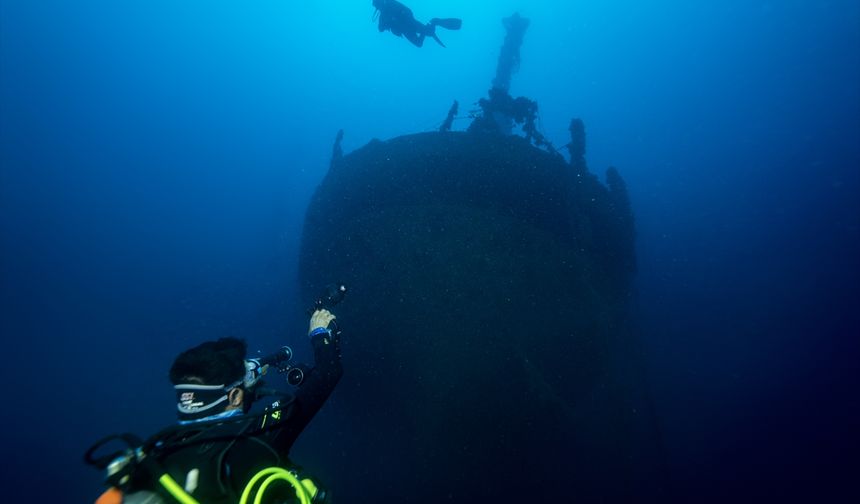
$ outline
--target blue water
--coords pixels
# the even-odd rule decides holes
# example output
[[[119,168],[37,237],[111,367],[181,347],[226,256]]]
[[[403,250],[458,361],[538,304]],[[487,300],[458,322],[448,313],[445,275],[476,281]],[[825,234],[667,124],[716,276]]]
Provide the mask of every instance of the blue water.
[[[484,0],[408,1],[417,18],[463,17],[462,32],[438,31],[446,50],[429,40],[421,50],[373,26],[371,1],[306,2],[1,0],[0,13],[0,329],[6,349],[2,376],[7,398],[2,431],[4,488],[27,492],[35,501],[84,502],[99,494],[100,475],[81,464],[81,454],[95,438],[120,429],[147,434],[173,421],[172,393],[165,375],[175,353],[206,339],[229,334],[243,336],[262,351],[286,342],[301,350],[305,301],[296,296],[297,253],[305,206],[326,171],[335,133],[343,127],[347,153],[373,139],[435,129],[455,98],[464,116],[489,89],[503,35],[500,19],[516,11],[531,19],[511,93],[539,101],[541,132],[558,145],[566,144],[569,119],[581,116],[588,132],[587,163],[595,173],[615,165],[626,179],[637,220],[639,322],[675,500],[687,502],[723,496],[735,501],[780,497],[856,495],[857,403],[860,295],[860,3],[855,0],[753,2]],[[330,426],[350,419],[327,418],[324,409],[317,422]],[[299,441],[296,459],[314,450]]]

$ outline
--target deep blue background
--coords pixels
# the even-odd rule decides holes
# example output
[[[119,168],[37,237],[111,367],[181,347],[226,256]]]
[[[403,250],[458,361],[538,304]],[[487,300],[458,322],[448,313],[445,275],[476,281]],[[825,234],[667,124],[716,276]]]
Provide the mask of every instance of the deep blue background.
[[[465,115],[488,89],[503,35],[500,19],[518,10],[532,20],[511,92],[539,101],[542,133],[561,146],[571,116],[584,119],[588,135],[588,162],[595,173],[616,165],[628,183],[638,224],[638,313],[675,496],[686,501],[727,494],[742,500],[759,496],[852,493],[849,468],[856,468],[860,305],[860,3],[853,1],[556,1],[550,0],[410,1],[417,18],[462,16],[462,32],[439,32],[448,49],[429,43],[420,50],[388,34],[377,34],[369,1],[1,1],[0,6],[0,329],[6,349],[2,375],[8,399],[3,421],[4,487],[28,490],[35,500],[86,501],[98,494],[99,475],[80,464],[81,452],[98,436],[121,429],[148,434],[173,420],[172,397],[165,372],[178,350],[226,333],[242,336],[262,351],[283,343],[303,347],[303,303],[295,294],[297,251],[305,205],[325,172],[335,131],[344,127],[347,152],[371,140],[436,128],[454,98]],[[328,418],[324,409],[317,424],[334,425],[349,419]],[[298,443],[297,459],[314,448]]]

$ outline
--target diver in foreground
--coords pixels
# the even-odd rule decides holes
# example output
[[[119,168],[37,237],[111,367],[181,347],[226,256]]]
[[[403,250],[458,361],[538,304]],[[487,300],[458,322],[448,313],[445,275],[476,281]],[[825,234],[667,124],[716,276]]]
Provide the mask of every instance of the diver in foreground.
[[[387,30],[399,37],[404,37],[416,46],[421,48],[426,37],[432,37],[441,47],[446,47],[436,35],[434,30],[437,26],[451,30],[459,30],[463,22],[457,18],[433,18],[428,24],[423,24],[415,19],[411,9],[395,0],[373,0],[373,5],[376,9],[376,15],[378,15],[378,29],[381,33]]]
[[[314,350],[314,368],[290,364],[292,353],[288,346],[267,357],[246,360],[246,342],[235,338],[224,338],[204,343],[181,353],[171,366],[170,377],[177,394],[178,425],[166,429],[144,442],[129,434],[109,436],[95,444],[84,457],[88,464],[107,470],[107,483],[111,488],[97,500],[97,504],[160,504],[178,502],[185,504],[316,503],[331,502],[326,492],[289,460],[288,454],[294,442],[325,402],[342,376],[340,334],[333,314],[318,300],[310,319],[308,336]],[[271,367],[285,374],[290,384],[296,386],[293,394],[263,388],[261,378]],[[128,445],[127,449],[96,458],[95,453],[108,443],[118,440]],[[277,395],[276,400],[258,413],[250,413],[251,403],[266,395]],[[347,288],[339,286],[328,292],[341,299]]]

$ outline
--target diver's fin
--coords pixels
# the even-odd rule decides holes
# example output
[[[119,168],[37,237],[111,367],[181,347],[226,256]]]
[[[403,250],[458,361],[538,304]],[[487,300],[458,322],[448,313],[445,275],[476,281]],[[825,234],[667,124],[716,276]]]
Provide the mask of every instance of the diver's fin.
[[[458,18],[432,18],[429,24],[441,27],[450,30],[459,30],[462,25],[462,20]]]
[[[438,44],[444,48],[446,48],[445,44],[434,34],[436,33],[432,34],[431,35],[431,36]]]

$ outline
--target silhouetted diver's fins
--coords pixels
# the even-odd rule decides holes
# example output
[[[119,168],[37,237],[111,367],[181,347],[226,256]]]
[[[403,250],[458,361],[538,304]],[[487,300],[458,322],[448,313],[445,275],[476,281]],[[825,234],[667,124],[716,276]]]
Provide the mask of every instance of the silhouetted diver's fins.
[[[462,26],[462,20],[457,18],[434,18],[428,23],[432,26],[438,26],[450,30],[459,30]]]
[[[451,30],[459,30],[462,25],[462,20],[457,18],[434,18],[426,25],[427,29],[427,35],[431,37],[442,47],[446,47],[444,43],[439,39],[435,33],[435,27],[437,26]]]

